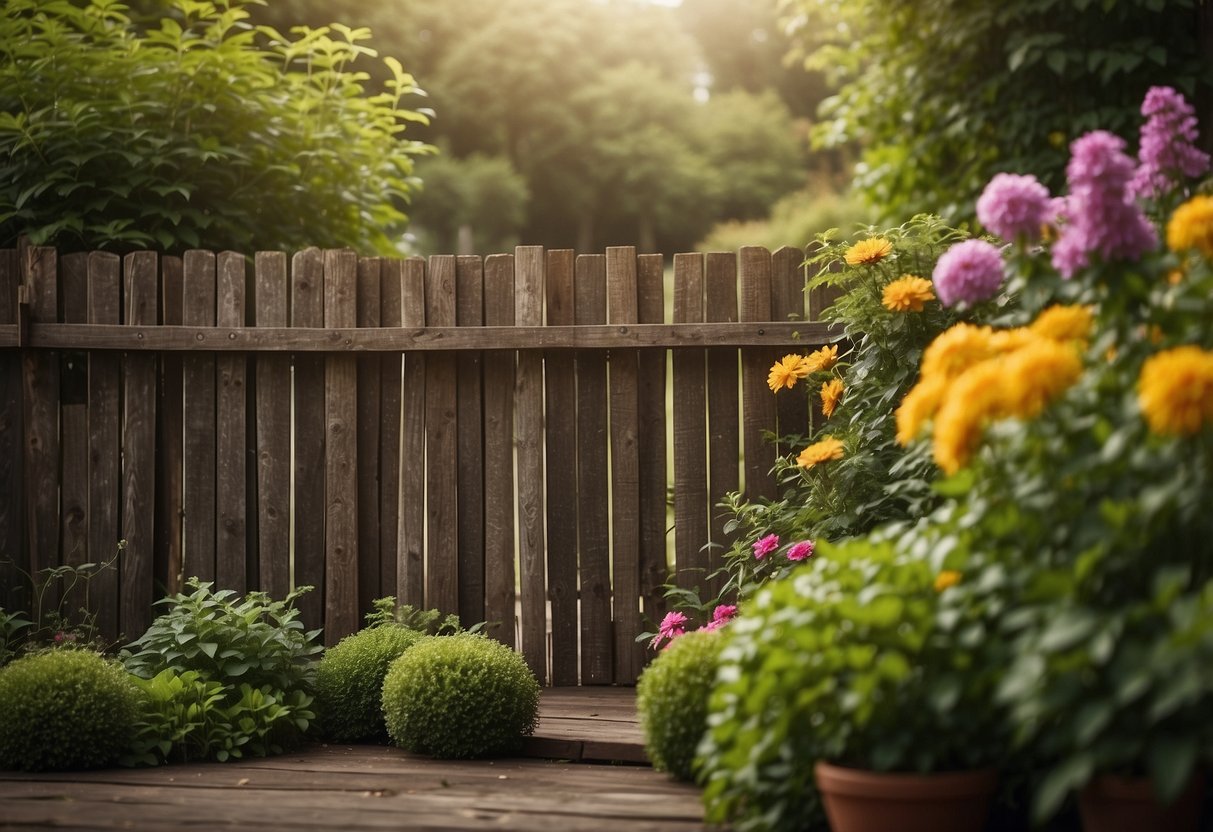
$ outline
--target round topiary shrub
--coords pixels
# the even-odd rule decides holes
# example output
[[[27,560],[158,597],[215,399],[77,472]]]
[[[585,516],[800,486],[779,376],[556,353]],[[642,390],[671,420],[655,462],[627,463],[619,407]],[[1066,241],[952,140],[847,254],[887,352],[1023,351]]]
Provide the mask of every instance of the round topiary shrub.
[[[0,768],[33,771],[81,769],[109,765],[131,745],[139,712],[141,692],[121,666],[93,652],[82,650],[56,650],[23,657],[0,670]]]
[[[523,737],[533,732],[537,720],[539,686],[521,656],[503,644],[478,634],[462,633],[454,636],[426,637],[393,662],[384,681],[382,704],[389,738],[407,750],[440,758],[465,758],[517,752]]]
[[[414,630],[391,624],[364,629],[344,638],[336,645],[326,650],[316,669],[315,686],[315,706],[323,735],[336,742],[352,742],[369,739],[382,740],[387,736],[382,709],[382,692],[384,680],[391,663],[422,638],[422,634]]]
[[[726,637],[719,631],[695,631],[677,637],[642,673],[637,683],[637,705],[647,753],[654,767],[687,782],[694,779],[693,765],[697,746],[706,729],[708,706],[720,654]]]

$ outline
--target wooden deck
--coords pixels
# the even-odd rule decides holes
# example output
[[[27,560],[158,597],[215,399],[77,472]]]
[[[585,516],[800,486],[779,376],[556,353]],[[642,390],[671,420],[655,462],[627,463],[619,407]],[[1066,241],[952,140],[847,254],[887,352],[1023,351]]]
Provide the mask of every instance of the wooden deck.
[[[198,830],[220,828],[255,828],[260,832],[317,829],[368,830],[387,829],[482,830],[556,830],[576,832],[626,826],[629,832],[704,829],[698,789],[675,782],[644,764],[587,762],[594,760],[634,761],[643,756],[631,688],[581,688],[544,691],[539,729],[525,752],[554,759],[524,758],[458,762],[436,761],[384,746],[316,745],[279,757],[222,764],[202,764],[50,774],[0,773],[0,829],[77,829]]]

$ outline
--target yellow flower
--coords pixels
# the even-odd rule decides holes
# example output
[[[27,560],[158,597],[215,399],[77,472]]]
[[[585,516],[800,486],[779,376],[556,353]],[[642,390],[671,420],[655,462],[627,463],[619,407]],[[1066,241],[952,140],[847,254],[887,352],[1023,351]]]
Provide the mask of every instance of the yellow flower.
[[[1195,248],[1202,252],[1207,258],[1213,258],[1213,197],[1197,195],[1176,209],[1167,226],[1167,245],[1173,251],[1180,252]]]
[[[1029,327],[1033,334],[1056,341],[1086,341],[1089,337],[1093,322],[1093,311],[1090,306],[1062,305],[1054,305],[1043,311]]]
[[[1183,270],[1177,268],[1169,271],[1167,277],[1168,283],[1173,286],[1180,284],[1183,280],[1184,276]]]
[[[924,423],[936,413],[949,382],[942,377],[922,378],[907,394],[895,413],[897,429],[896,441],[904,447],[918,435]]]
[[[843,382],[837,377],[823,383],[820,390],[820,395],[822,406],[822,413],[827,418],[831,417],[842,397],[844,390]]]
[[[955,473],[967,464],[977,446],[986,422],[1009,414],[1005,397],[1004,377],[998,361],[985,361],[971,367],[952,383],[935,419],[933,452],[936,463],[948,474]]]
[[[1042,338],[1013,353],[1005,360],[1004,369],[1005,381],[1001,395],[1008,414],[1023,418],[1034,418],[1045,406],[1075,383],[1081,374],[1082,366],[1078,351],[1070,344]]]
[[[798,354],[788,354],[774,364],[769,371],[768,380],[768,386],[774,393],[784,388],[792,388],[798,379],[807,376],[810,370],[806,357]]]
[[[849,247],[844,255],[845,262],[849,265],[870,265],[878,262],[890,254],[893,248],[891,242],[883,238],[877,237],[861,241]]]
[[[991,358],[995,355],[1013,353],[1040,339],[1026,327],[1017,327],[1012,329],[992,331],[989,337],[989,344],[991,351]]]
[[[837,362],[838,345],[824,346],[806,356],[804,360],[807,368],[805,375],[832,368]]]
[[[882,304],[886,309],[895,312],[904,312],[908,311],[919,312],[923,310],[925,302],[935,299],[932,283],[926,279],[912,275],[907,274],[885,286],[883,291]]]
[[[843,442],[831,436],[826,436],[821,440],[803,449],[797,457],[797,465],[807,469],[824,462],[843,458],[844,454]]]
[[[965,323],[960,323],[946,330],[934,339],[924,352],[921,368],[921,373],[924,378],[937,376],[946,379],[956,378],[968,368],[992,356],[996,351],[991,342],[993,333],[989,327],[980,327]]]
[[[938,592],[942,592],[947,589],[960,583],[962,576],[960,572],[955,570],[942,570],[936,577],[934,583],[934,589]]]
[[[1213,422],[1213,354],[1194,346],[1183,346],[1155,354],[1144,362],[1138,381],[1138,401],[1151,430],[1158,435],[1193,435],[1199,432],[1206,423]]]

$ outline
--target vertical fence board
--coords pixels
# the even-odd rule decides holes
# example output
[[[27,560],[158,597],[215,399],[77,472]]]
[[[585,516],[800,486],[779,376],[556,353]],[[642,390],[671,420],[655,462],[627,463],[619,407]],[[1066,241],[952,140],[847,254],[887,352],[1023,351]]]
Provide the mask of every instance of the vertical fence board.
[[[90,601],[95,610],[97,628],[106,640],[116,640],[118,636],[118,577],[117,544],[120,538],[119,518],[120,446],[120,358],[112,352],[97,352],[90,357],[88,379],[88,442],[89,446],[88,549],[94,563],[110,563],[112,567],[98,572],[89,583]],[[119,324],[121,317],[121,263],[116,254],[92,251],[88,260],[88,322],[95,324]]]
[[[426,423],[427,541],[426,566],[427,606],[449,613],[458,613],[457,466],[457,397],[454,354],[438,353],[426,357]],[[454,326],[456,318],[455,257],[451,255],[430,257],[425,290],[426,326]]]
[[[23,434],[22,358],[17,351],[0,351],[0,496],[0,558],[0,605],[9,610],[30,608],[24,578],[18,569],[24,564],[23,529],[24,482],[22,474]],[[0,250],[0,324],[15,324],[17,320],[17,291],[20,275],[17,251],[13,249]]]
[[[743,443],[745,492],[748,498],[774,498],[776,494],[775,481],[770,472],[775,462],[775,446],[764,438],[763,432],[776,430],[776,401],[767,384],[767,374],[775,356],[770,349],[746,349],[742,351]],[[740,316],[742,321],[771,321],[771,255],[765,248],[750,246],[740,250]]]
[[[295,586],[311,586],[314,590],[301,597],[298,603],[302,620],[308,629],[324,626],[325,558],[325,423],[324,398],[325,357],[315,354],[297,354],[294,358],[293,406],[294,416],[294,443],[293,570]],[[318,248],[309,248],[294,254],[292,260],[290,286],[291,325],[297,327],[324,327],[324,255]]]
[[[426,358],[422,353],[414,352],[404,357],[402,400],[401,476],[398,529],[399,543],[396,596],[399,603],[422,607],[425,602],[425,495],[426,439],[425,430],[426,408]],[[412,257],[403,264],[401,311],[403,325],[407,327],[425,326],[425,260]]]
[[[246,515],[248,386],[247,381],[248,358],[241,352],[219,355],[216,360],[217,396],[216,456],[216,582],[218,586],[233,589],[242,594],[247,591],[249,568],[247,547],[248,533]],[[217,258],[218,288],[216,322],[218,326],[244,326],[246,309],[246,259],[243,254],[222,251]]]
[[[483,410],[481,374],[482,353],[464,350],[457,357],[457,410],[458,502],[457,506],[458,568],[458,613],[465,625],[485,620],[484,503],[484,485]],[[456,260],[456,322],[458,326],[482,326],[484,319],[483,263],[479,256],[461,255]]]
[[[358,532],[357,363],[352,355],[328,354],[325,360],[325,526],[324,530],[325,566],[325,641],[330,645],[357,630],[359,623],[358,609],[359,547]],[[326,250],[324,254],[324,322],[326,327],[354,327],[357,320],[357,257],[350,250]]]
[[[156,451],[157,357],[151,354],[129,353],[122,358],[123,390],[123,426],[121,531],[127,545],[121,555],[121,582],[119,616],[119,630],[129,639],[138,637],[150,625],[155,589],[154,576]],[[136,326],[154,326],[158,323],[157,256],[154,252],[138,252],[127,255],[124,262],[123,323]]]
[[[161,373],[157,445],[158,451],[156,517],[154,522],[157,538],[153,569],[155,578],[167,595],[180,590],[183,574],[183,491],[184,484],[183,407],[183,359],[180,353],[168,352],[161,356]],[[164,325],[181,325],[183,318],[183,259],[175,256],[162,258],[160,266],[160,314]]]
[[[485,515],[485,620],[497,626],[490,631],[496,638],[512,648],[518,644],[516,610],[514,494],[513,405],[515,377],[515,352],[500,350],[484,354],[484,493]],[[512,326],[514,322],[514,256],[505,254],[489,256],[485,261],[484,290],[485,324],[489,326]]]
[[[803,266],[804,254],[801,250],[783,246],[772,255],[771,319],[776,321],[805,320],[805,275]],[[778,435],[782,437],[805,435],[809,428],[808,396],[802,391],[785,391],[774,396],[777,409]],[[782,441],[777,448],[777,454],[785,455],[796,450],[796,446]],[[772,351],[771,360],[776,360],[788,350]]]
[[[615,683],[634,684],[641,668],[644,648],[634,642],[641,629],[639,605],[640,592],[640,565],[639,395],[637,350],[613,350],[609,358],[609,407],[610,427],[613,591]],[[636,256],[634,247],[612,247],[607,250],[608,323],[614,325],[638,323]]]
[[[258,588],[277,599],[283,598],[290,590],[290,566],[291,402],[290,398],[291,372],[289,356],[265,353],[256,356],[255,431],[257,470],[257,544]],[[282,252],[257,252],[254,261],[254,325],[261,327],[284,327],[288,325],[288,284],[286,255]]]
[[[664,585],[670,578],[666,546],[667,501],[666,373],[667,355],[665,350],[643,350],[638,355],[638,422],[640,537],[640,578],[645,617],[657,625],[669,606],[664,596]],[[637,259],[638,315],[641,323],[665,323],[664,259],[661,254],[642,254]]]
[[[188,353],[183,360],[184,410],[184,570],[186,577],[195,576],[204,581],[215,581],[215,526],[216,510],[215,487],[216,445],[216,363],[213,353]],[[197,327],[214,327],[215,321],[216,288],[215,257],[210,251],[187,251],[184,257],[183,293],[183,325]]]
[[[380,433],[380,509],[379,596],[395,595],[397,591],[397,576],[401,433],[402,381],[402,353],[386,353],[379,358],[381,394]],[[403,263],[398,258],[383,261],[381,272],[381,325],[385,327],[400,327],[402,323],[402,277]]]
[[[577,464],[579,587],[581,630],[581,684],[608,684],[614,680],[614,647],[611,618],[610,551],[610,525],[608,508],[607,365],[603,351],[581,350],[576,353],[577,387]],[[583,255],[576,258],[575,288],[575,323],[579,325],[606,324],[606,259],[604,255]]]
[[[576,444],[576,384],[574,358],[569,350],[558,350],[545,354],[546,456],[547,582],[551,608],[551,648],[552,684],[559,686],[576,685],[578,680]],[[548,326],[575,324],[574,297],[574,254],[570,249],[547,252],[545,288]]]
[[[740,426],[738,407],[738,351],[732,348],[708,349],[707,360],[708,443],[709,453],[709,500],[712,504],[711,541],[707,567],[710,574],[723,563],[722,553],[732,545],[731,537],[724,532],[725,517],[715,504],[727,494],[739,488]],[[734,254],[712,252],[705,256],[705,318],[707,322],[737,321],[737,291],[736,258]],[[720,580],[707,581],[709,595],[713,595],[719,590]]]
[[[394,593],[394,586],[386,592],[381,592],[379,584],[380,572],[380,448],[381,369],[379,355],[369,354],[357,358],[357,412],[356,416],[357,472],[358,587],[357,604],[359,616],[371,610],[374,599]],[[381,326],[382,278],[383,260],[377,257],[359,257],[357,263],[356,325],[360,328]]]
[[[517,497],[522,633],[521,644],[526,661],[542,685],[547,678],[546,635],[546,608],[543,482],[543,376],[542,355],[536,351],[523,351],[518,354],[515,393],[515,431],[517,454]],[[521,246],[515,250],[515,323],[520,326],[542,325],[545,273],[544,251],[540,246]]]
[[[23,450],[26,496],[26,570],[35,577],[38,571],[59,566],[59,471],[60,461],[59,418],[60,396],[58,354],[52,351],[27,351],[22,354],[22,365],[25,436]],[[30,247],[23,250],[21,269],[28,299],[31,322],[56,322],[58,310],[57,283],[57,254],[53,248]],[[46,603],[53,604],[58,601],[57,588],[51,586],[46,595]]]
[[[709,504],[707,487],[706,398],[705,354],[703,350],[682,349],[673,352],[673,407],[675,549],[677,576],[680,587],[706,590],[708,558],[705,547],[709,534]],[[674,323],[703,323],[704,262],[701,254],[680,254],[674,258]]]
[[[60,422],[62,465],[60,503],[61,525],[60,534],[63,565],[77,566],[89,562],[87,510],[89,491],[88,374],[89,356],[86,352],[67,350],[60,354],[60,379],[61,397]],[[61,256],[59,266],[61,318],[66,323],[88,323],[88,253],[82,252]],[[84,585],[79,585],[66,600],[65,609],[73,613],[85,603]],[[102,561],[108,560],[112,553],[98,553]]]

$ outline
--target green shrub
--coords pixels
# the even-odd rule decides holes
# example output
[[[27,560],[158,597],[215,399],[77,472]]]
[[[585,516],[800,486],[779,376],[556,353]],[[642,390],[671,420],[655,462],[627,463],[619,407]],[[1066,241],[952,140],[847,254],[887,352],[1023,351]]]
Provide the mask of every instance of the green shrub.
[[[425,638],[393,662],[384,681],[382,703],[388,734],[395,743],[410,751],[440,758],[467,758],[512,752],[519,748],[522,737],[533,732],[537,720],[539,685],[521,657],[505,645],[475,633]]]
[[[418,631],[391,624],[364,629],[343,639],[336,645],[328,649],[317,665],[315,682],[316,704],[324,735],[333,741],[348,742],[369,739],[381,740],[386,737],[382,706],[382,692],[384,679],[392,662],[423,637]]]
[[[91,651],[64,649],[30,655],[13,662],[0,671],[0,768],[34,771],[80,769],[104,766],[113,762],[129,745],[134,734],[139,702],[139,691],[119,665]]]
[[[697,747],[706,729],[708,705],[720,653],[726,639],[721,631],[696,631],[677,637],[643,672],[636,686],[637,705],[648,755],[657,771],[666,771],[683,780],[692,780],[694,776],[693,764]]]

